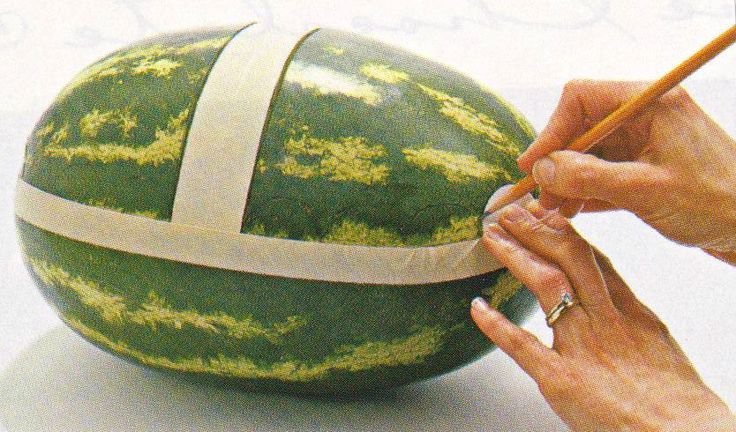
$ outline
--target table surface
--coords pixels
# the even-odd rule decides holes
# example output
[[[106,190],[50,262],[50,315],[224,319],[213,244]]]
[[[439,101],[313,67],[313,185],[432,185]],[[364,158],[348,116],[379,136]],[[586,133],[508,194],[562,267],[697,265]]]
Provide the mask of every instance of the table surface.
[[[535,383],[499,350],[456,372],[367,399],[335,400],[248,393],[193,384],[125,363],[91,346],[62,325],[31,282],[21,262],[16,242],[12,209],[14,181],[19,170],[26,137],[50,100],[78,69],[115,48],[151,34],[178,28],[257,20],[288,28],[305,28],[319,23],[365,34],[438,59],[488,84],[514,103],[541,130],[555,106],[562,84],[573,77],[654,79],[733,22],[732,1],[653,1],[644,6],[635,1],[544,1],[535,3],[480,0],[450,2],[378,1],[362,4],[316,0],[306,5],[292,0],[214,1],[205,11],[193,0],[175,2],[126,0],[81,1],[72,6],[53,2],[11,0],[0,7],[0,55],[4,61],[0,63],[0,97],[6,102],[0,106],[0,337],[0,431],[60,431],[423,430],[553,431],[565,429],[537,391]],[[639,297],[665,321],[703,377],[734,409],[736,402],[736,269],[695,250],[670,243],[627,212],[579,216],[573,221],[583,235],[608,254]],[[736,55],[733,49],[706,66],[684,84],[703,107],[731,134],[736,136]],[[547,342],[551,338],[539,312],[524,326]]]

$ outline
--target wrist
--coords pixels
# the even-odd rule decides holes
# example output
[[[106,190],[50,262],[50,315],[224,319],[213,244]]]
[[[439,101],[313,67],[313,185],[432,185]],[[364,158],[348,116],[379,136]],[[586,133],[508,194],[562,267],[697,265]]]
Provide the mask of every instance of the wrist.
[[[657,396],[650,395],[648,399],[649,405],[644,400],[640,406],[647,407],[639,413],[639,421],[634,420],[631,431],[673,432],[736,432],[736,418],[727,405],[714,393],[704,385],[700,386],[689,386],[671,392],[658,392]]]
[[[663,431],[672,432],[691,432],[695,431],[710,432],[732,432],[736,431],[736,416],[724,405],[713,407],[703,411],[688,413],[682,418],[672,422],[662,428]]]

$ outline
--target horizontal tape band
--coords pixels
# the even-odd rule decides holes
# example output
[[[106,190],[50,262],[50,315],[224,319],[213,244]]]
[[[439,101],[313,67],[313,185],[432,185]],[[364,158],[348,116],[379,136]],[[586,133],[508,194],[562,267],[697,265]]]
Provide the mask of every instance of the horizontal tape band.
[[[32,225],[58,235],[82,242],[119,251],[203,266],[286,278],[368,284],[397,285],[412,285],[436,283],[466,278],[491,272],[501,267],[483,248],[479,241],[473,240],[432,247],[377,247],[333,244],[274,238],[206,229],[127,214],[74,202],[43,191],[19,179],[16,198],[16,215]]]

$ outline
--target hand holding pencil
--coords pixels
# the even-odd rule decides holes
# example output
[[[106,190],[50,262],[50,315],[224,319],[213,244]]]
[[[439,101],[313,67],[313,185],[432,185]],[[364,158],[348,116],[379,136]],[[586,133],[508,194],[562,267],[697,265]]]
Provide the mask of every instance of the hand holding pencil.
[[[736,25],[716,39],[717,51],[711,44],[654,84],[619,82],[574,81],[566,85],[559,104],[546,128],[518,161],[520,168],[529,175],[512,189],[511,193],[496,200],[490,207],[495,210],[524,194],[538,184],[541,188],[541,204],[547,208],[558,208],[563,215],[570,217],[580,211],[629,210],[669,238],[680,243],[699,247],[724,260],[736,264],[736,169],[736,142],[703,111],[677,83],[736,39]],[[580,153],[589,149],[590,154]]]

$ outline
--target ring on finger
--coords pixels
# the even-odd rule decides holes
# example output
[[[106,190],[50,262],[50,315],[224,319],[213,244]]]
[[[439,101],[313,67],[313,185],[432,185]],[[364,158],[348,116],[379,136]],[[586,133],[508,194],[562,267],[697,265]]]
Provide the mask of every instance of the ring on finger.
[[[555,322],[567,311],[578,304],[573,298],[570,293],[564,293],[561,298],[561,301],[554,307],[552,309],[546,317],[546,322],[549,327],[552,327]]]

